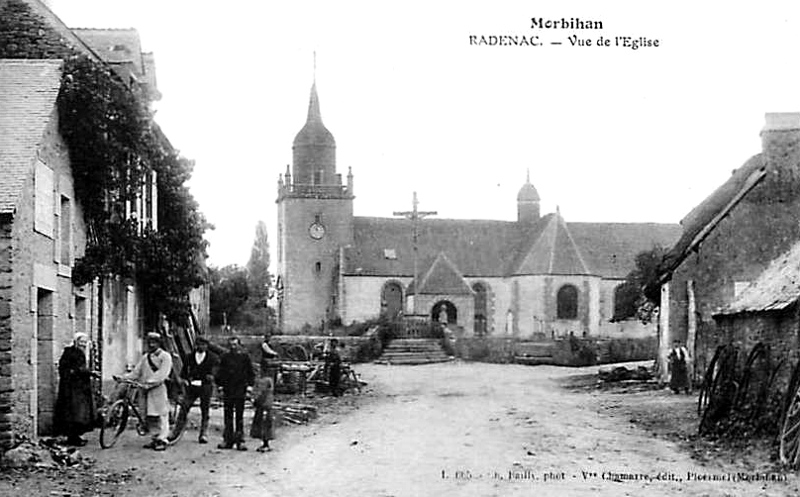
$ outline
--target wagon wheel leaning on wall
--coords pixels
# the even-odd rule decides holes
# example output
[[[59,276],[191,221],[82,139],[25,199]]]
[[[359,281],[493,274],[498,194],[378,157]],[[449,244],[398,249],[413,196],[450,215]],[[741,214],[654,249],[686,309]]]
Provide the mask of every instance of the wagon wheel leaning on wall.
[[[738,354],[738,349],[729,343],[718,350],[719,356],[710,365],[706,375],[709,379],[708,385],[704,383],[704,395],[708,398],[699,425],[699,431],[700,435],[710,433],[718,422],[727,417],[734,403],[738,386],[736,371],[736,361]]]
[[[746,361],[737,393],[734,403],[734,407],[738,410],[747,409],[751,407],[755,407],[755,402],[764,395],[765,381],[759,381],[758,371],[763,371],[768,367],[769,353],[763,342],[758,342],[751,350]],[[769,381],[770,375],[767,375],[766,380]]]
[[[789,385],[781,427],[779,435],[779,455],[782,464],[796,468],[800,459],[800,361],[798,361],[793,372]]]
[[[710,389],[714,382],[719,370],[719,358],[726,346],[722,345],[717,347],[708,367],[705,371],[703,381],[700,388],[698,399],[698,405],[697,412],[698,416],[702,416],[708,405]]]

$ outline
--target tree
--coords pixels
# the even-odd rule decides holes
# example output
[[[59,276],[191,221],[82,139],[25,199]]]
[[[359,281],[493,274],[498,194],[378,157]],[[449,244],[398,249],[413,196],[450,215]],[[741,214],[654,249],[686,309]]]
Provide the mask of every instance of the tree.
[[[247,279],[249,291],[248,300],[241,310],[240,317],[243,323],[260,328],[265,332],[271,332],[275,327],[275,310],[268,306],[271,284],[271,276],[269,272],[270,259],[268,234],[266,224],[262,221],[257,221],[256,232],[250,258],[247,264]]]
[[[231,324],[240,325],[240,312],[243,306],[247,302],[249,294],[246,269],[236,265],[229,265],[222,268],[209,267],[210,289],[210,319],[212,325]]]
[[[263,221],[259,220],[256,226],[256,233],[252,249],[250,258],[247,264],[248,279],[248,283],[250,290],[250,295],[258,299],[262,299],[266,302],[271,284],[271,276],[269,272],[270,257],[269,252],[269,243],[267,229],[266,225]]]
[[[635,259],[635,268],[626,276],[626,280],[616,288],[615,292],[613,321],[617,321],[637,317],[644,323],[648,323],[652,319],[654,311],[658,308],[660,297],[657,290],[658,267],[667,251],[663,247],[656,245],[651,250],[640,252]]]

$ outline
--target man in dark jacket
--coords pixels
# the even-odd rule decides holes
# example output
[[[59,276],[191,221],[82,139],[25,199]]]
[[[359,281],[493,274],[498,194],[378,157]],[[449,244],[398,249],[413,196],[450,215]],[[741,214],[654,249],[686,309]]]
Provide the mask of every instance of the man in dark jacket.
[[[212,352],[208,350],[208,339],[202,336],[197,338],[194,352],[184,358],[181,376],[185,386],[184,408],[180,413],[178,423],[185,423],[189,411],[197,399],[200,398],[201,423],[198,441],[202,444],[208,443],[207,434],[210,402],[213,392],[214,375],[219,364],[219,358]]]
[[[243,442],[243,415],[245,399],[248,388],[254,384],[255,376],[250,358],[242,348],[241,343],[238,337],[230,337],[229,342],[229,351],[222,355],[219,367],[215,377],[217,385],[223,389],[224,424],[223,442],[217,446],[221,449],[229,449],[235,447],[239,450],[248,450]]]
[[[332,338],[326,358],[326,364],[328,371],[328,380],[330,392],[335,396],[340,396],[341,394],[340,386],[341,368],[341,357],[338,350],[338,340]]]

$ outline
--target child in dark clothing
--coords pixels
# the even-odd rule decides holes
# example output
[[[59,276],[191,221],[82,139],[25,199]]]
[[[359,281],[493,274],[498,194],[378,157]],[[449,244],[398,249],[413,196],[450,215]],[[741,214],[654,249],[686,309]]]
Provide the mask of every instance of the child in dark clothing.
[[[269,441],[274,439],[274,433],[272,409],[274,384],[271,376],[263,376],[256,381],[253,396],[255,410],[249,437],[262,440],[262,445],[256,450],[260,452],[270,451]]]

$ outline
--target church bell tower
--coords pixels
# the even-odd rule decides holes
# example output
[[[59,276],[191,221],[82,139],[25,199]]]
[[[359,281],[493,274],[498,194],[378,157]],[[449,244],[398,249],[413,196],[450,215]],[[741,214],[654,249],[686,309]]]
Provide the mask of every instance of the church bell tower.
[[[323,124],[315,81],[311,88],[306,122],[293,141],[293,164],[278,179],[278,261],[277,265],[280,289],[278,305],[279,325],[283,332],[299,331],[307,324],[316,330],[338,315],[340,300],[338,293],[339,257],[341,249],[353,243],[353,174],[348,172],[346,183],[342,183],[342,175],[336,172],[336,145],[333,135]]]

